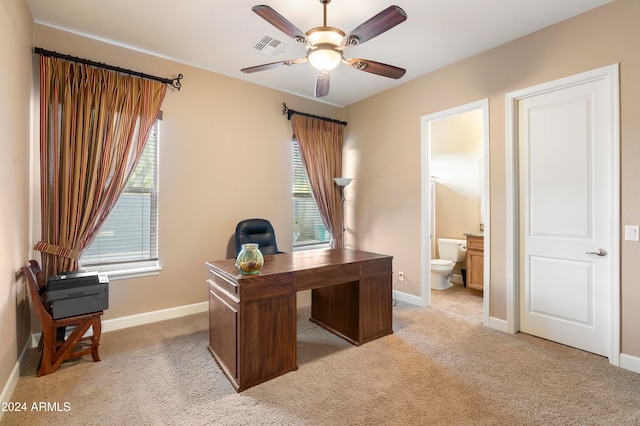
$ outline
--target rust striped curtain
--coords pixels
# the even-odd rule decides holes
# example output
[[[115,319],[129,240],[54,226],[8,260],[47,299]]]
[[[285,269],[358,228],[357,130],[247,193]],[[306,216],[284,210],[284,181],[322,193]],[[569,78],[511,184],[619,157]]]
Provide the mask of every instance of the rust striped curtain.
[[[298,143],[302,163],[306,171],[310,189],[326,227],[332,236],[331,243],[331,248],[344,248],[344,241],[342,241],[341,222],[342,206],[339,191],[334,182],[334,177],[341,177],[342,169],[342,152],[344,129],[344,124],[337,123],[301,115],[293,114],[291,119],[294,135]]]
[[[164,83],[123,74],[58,58],[40,56],[40,163],[41,185],[41,239],[34,248],[42,253],[42,266],[46,277],[77,269],[77,262],[82,252],[94,239],[118,199],[141,155],[149,132],[159,112],[167,89]]]

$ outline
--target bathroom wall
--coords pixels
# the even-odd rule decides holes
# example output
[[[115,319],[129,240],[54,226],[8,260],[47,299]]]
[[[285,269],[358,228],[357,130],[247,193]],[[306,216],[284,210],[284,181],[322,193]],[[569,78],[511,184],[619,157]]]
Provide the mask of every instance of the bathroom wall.
[[[446,238],[465,239],[464,232],[480,232],[481,217],[480,212],[482,176],[483,143],[482,139],[483,133],[482,110],[476,110],[437,120],[430,124],[430,174],[436,178],[435,203],[435,238]],[[435,255],[440,257],[436,249]]]

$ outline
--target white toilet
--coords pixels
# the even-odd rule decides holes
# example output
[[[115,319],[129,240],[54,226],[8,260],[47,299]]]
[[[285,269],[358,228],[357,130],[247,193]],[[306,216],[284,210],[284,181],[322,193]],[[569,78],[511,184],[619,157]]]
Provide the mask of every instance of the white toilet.
[[[440,290],[444,290],[452,287],[451,281],[455,264],[464,260],[466,255],[466,240],[440,238],[437,241],[440,259],[431,259],[431,289]]]

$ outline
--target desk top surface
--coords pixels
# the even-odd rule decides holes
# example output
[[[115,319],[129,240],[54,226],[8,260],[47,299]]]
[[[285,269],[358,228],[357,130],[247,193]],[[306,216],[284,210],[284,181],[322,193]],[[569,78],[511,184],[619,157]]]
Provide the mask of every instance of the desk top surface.
[[[312,250],[264,256],[264,265],[259,275],[242,275],[235,266],[235,259],[228,259],[216,261],[207,261],[206,265],[210,268],[220,271],[233,276],[237,279],[249,279],[254,276],[261,276],[313,269],[329,266],[341,265],[379,259],[390,258],[392,256],[349,249],[324,249],[322,250]]]

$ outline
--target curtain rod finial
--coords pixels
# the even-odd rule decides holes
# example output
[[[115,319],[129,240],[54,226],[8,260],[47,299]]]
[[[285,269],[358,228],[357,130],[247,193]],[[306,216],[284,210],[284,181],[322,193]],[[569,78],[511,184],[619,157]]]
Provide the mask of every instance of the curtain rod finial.
[[[183,78],[183,74],[179,73],[178,76],[170,80],[168,83],[171,87],[180,91],[181,87],[181,79]]]
[[[286,104],[287,103],[283,102],[283,106],[282,113],[284,116],[286,113],[288,121],[289,120],[291,120],[291,116],[293,115],[294,111],[289,109]]]

